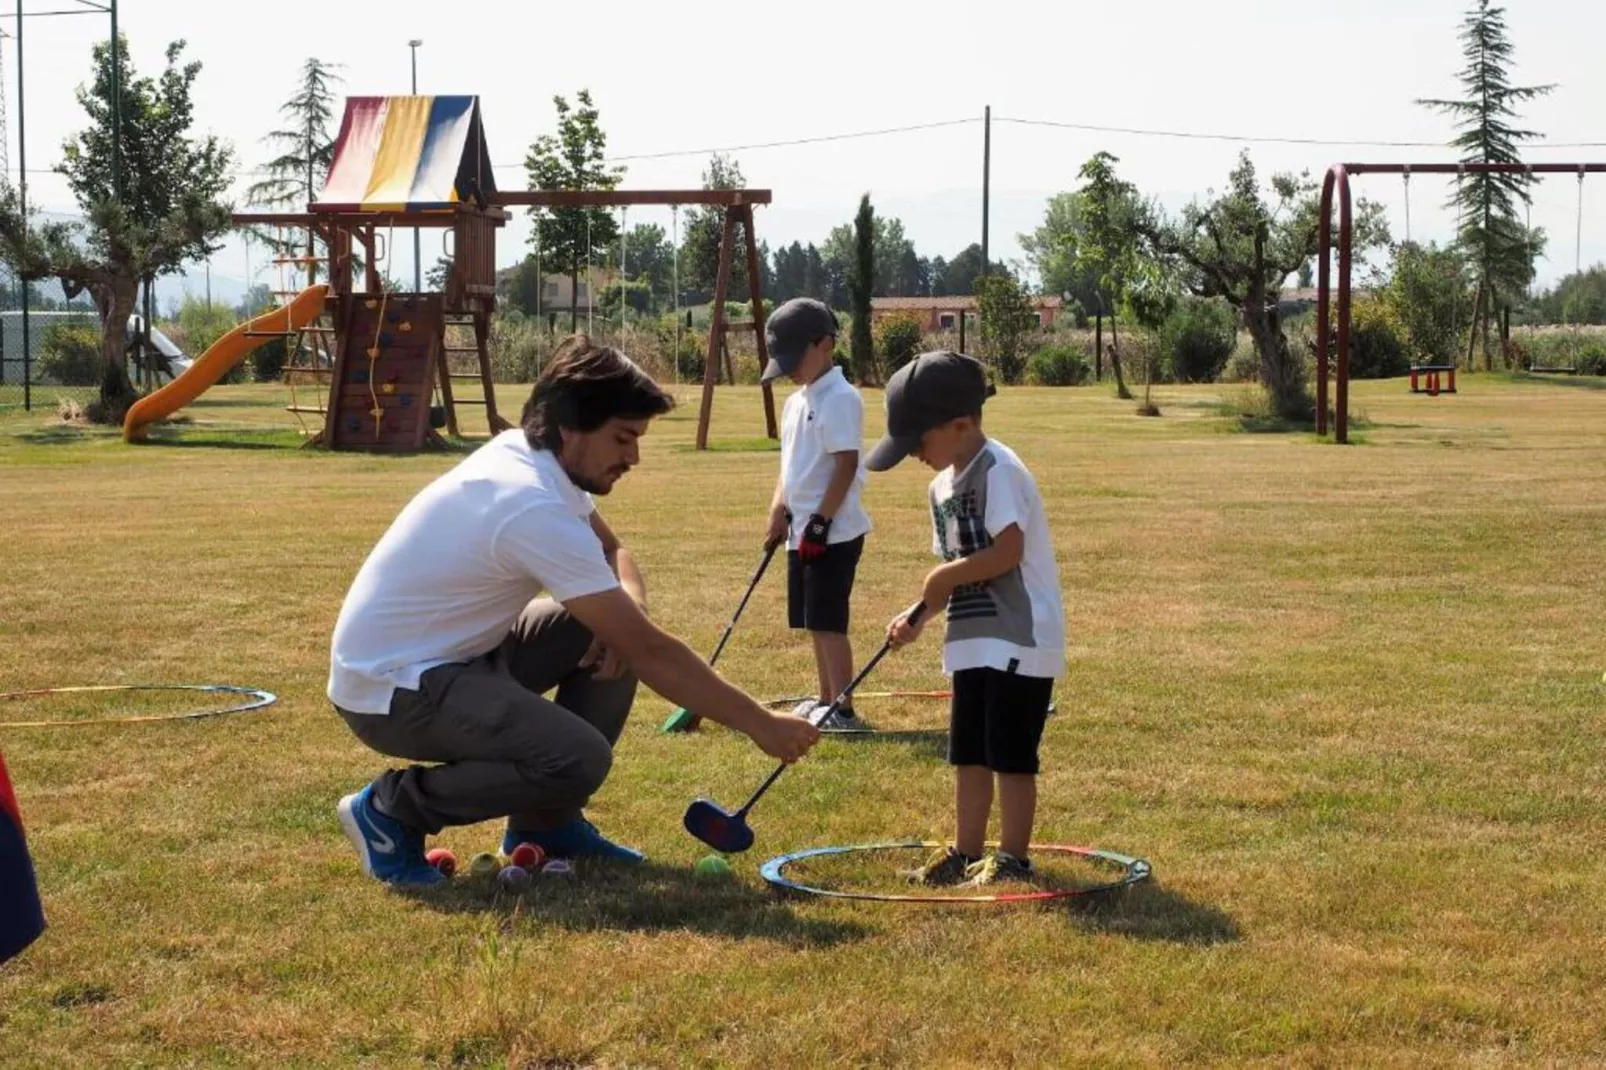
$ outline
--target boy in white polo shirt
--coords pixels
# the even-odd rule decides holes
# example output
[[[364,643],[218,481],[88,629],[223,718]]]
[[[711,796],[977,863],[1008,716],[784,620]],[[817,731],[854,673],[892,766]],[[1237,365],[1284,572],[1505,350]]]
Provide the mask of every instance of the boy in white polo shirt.
[[[873,471],[888,470],[910,453],[938,472],[928,490],[934,525],[933,551],[946,562],[928,573],[921,598],[927,607],[948,609],[943,670],[952,676],[949,762],[956,767],[957,840],[909,876],[927,884],[1031,879],[1028,854],[1035,813],[1039,742],[1052,700],[1054,680],[1065,671],[1066,641],[1054,548],[1036,482],[1015,453],[982,431],[982,406],[992,391],[979,362],[954,352],[923,353],[893,376],[886,390],[888,434],[871,452],[866,465]],[[923,629],[904,614],[888,627],[889,640],[897,647],[914,641]],[[1001,818],[999,850],[983,857],[995,781]]]
[[[871,524],[861,502],[864,477],[860,458],[863,434],[863,399],[833,362],[837,325],[831,309],[815,299],[798,298],[778,306],[765,325],[770,361],[762,377],[766,382],[784,375],[804,387],[789,397],[783,410],[781,470],[769,512],[765,546],[788,541],[788,614],[790,627],[811,633],[820,694],[797,707],[799,716],[812,716],[819,706],[828,706],[853,676],[853,655],[848,635],[851,595],[859,559]],[[824,728],[854,728],[860,724],[849,702],[838,710]]]

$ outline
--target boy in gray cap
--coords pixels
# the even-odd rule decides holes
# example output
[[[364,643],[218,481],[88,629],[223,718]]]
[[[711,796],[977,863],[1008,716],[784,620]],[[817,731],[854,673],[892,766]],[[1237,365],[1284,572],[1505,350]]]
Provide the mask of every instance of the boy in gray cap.
[[[770,360],[761,378],[767,382],[785,375],[803,387],[788,398],[783,410],[781,471],[771,503],[765,537],[766,548],[784,541],[788,547],[788,614],[790,627],[811,633],[820,693],[799,705],[795,713],[813,720],[819,707],[828,706],[853,676],[853,656],[848,634],[852,588],[870,521],[861,501],[864,478],[860,458],[863,434],[863,400],[833,361],[837,324],[831,309],[815,299],[797,298],[778,306],[765,324]],[[858,728],[860,723],[849,703],[841,707],[822,728]]]
[[[928,573],[921,598],[927,607],[948,609],[943,670],[953,677],[948,758],[956,768],[957,840],[909,875],[926,884],[982,884],[1033,877],[1028,854],[1035,814],[1038,749],[1056,678],[1065,671],[1066,641],[1054,548],[1036,482],[1014,452],[982,431],[982,406],[993,390],[979,361],[950,351],[920,354],[891,378],[886,393],[888,433],[869,454],[868,469],[883,472],[912,454],[937,472],[928,489],[934,524],[933,551],[946,562]],[[902,647],[919,637],[924,622],[912,624],[905,613],[888,626],[889,642]],[[1002,830],[998,851],[983,857],[996,780]]]

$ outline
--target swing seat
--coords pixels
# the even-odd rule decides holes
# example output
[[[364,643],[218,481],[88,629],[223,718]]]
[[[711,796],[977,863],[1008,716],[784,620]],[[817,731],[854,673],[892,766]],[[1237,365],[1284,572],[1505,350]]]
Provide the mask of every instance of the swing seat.
[[[1456,393],[1456,378],[1457,366],[1452,364],[1436,364],[1418,365],[1412,364],[1409,369],[1410,393],[1426,393],[1432,396],[1436,396],[1441,393]],[[1447,373],[1447,383],[1441,384],[1440,373]],[[1422,376],[1426,377],[1425,388],[1420,382]]]

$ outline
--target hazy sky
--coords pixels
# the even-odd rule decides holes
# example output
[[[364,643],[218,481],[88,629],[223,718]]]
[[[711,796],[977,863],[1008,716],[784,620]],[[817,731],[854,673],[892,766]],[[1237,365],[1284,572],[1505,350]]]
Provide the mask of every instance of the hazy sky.
[[[351,94],[405,94],[410,83],[408,38],[419,37],[419,92],[479,95],[499,184],[521,188],[525,148],[555,124],[551,96],[590,87],[616,157],[669,153],[972,119],[993,106],[991,247],[998,258],[1019,257],[1017,234],[1038,224],[1047,195],[1074,186],[1078,165],[1100,148],[1117,154],[1123,175],[1173,208],[1222,183],[1246,136],[1442,143],[1450,134],[1446,120],[1411,103],[1418,97],[1454,95],[1464,0],[1359,0],[1322,6],[1275,0],[1150,0],[1121,4],[998,0],[981,6],[826,0],[805,5],[617,2],[611,4],[304,0],[244,5],[225,0],[123,0],[120,17],[139,71],[156,73],[167,42],[183,37],[205,67],[198,82],[197,125],[232,142],[243,173],[265,158],[260,142],[307,55],[343,64]],[[899,217],[922,254],[950,256],[980,236],[982,131],[980,121],[922,131],[734,153],[750,185],[772,187],[776,202],[758,216],[759,235],[772,245],[822,239],[831,226],[851,219],[859,195],[868,190],[881,214]],[[1552,142],[1598,142],[1593,149],[1535,145],[1533,160],[1606,159],[1606,4],[1564,0],[1512,0],[1507,15],[1517,52],[1516,80],[1558,84],[1523,117]],[[25,30],[29,171],[59,160],[62,137],[84,122],[72,90],[88,76],[90,46],[108,27],[98,17],[29,19]],[[1450,159],[1441,148],[1252,144],[1261,171],[1321,169],[1334,160]],[[1532,217],[1553,235],[1542,281],[1573,269],[1576,180],[1549,179],[1537,191]],[[682,155],[628,161],[627,187],[696,187],[708,155],[689,151]],[[1411,230],[1418,239],[1448,235],[1447,183],[1420,177],[1412,181]],[[1606,176],[1585,185],[1582,261],[1606,260]],[[1004,118],[1231,135],[1223,140],[1150,137],[1005,123]],[[4,56],[11,168],[17,168],[17,53],[8,39]],[[1387,203],[1395,232],[1405,230],[1399,180],[1363,179],[1360,190]],[[30,173],[31,197],[43,207],[69,208],[72,200],[58,176]],[[214,282],[246,276],[245,251],[234,244],[212,263]],[[499,261],[522,257],[528,230],[521,218],[501,233]],[[411,242],[398,237],[396,275],[411,276]],[[628,221],[669,223],[668,209],[636,209]],[[73,0],[26,0],[29,10],[62,9]],[[425,235],[425,262],[441,248]],[[256,280],[270,281],[257,250]]]

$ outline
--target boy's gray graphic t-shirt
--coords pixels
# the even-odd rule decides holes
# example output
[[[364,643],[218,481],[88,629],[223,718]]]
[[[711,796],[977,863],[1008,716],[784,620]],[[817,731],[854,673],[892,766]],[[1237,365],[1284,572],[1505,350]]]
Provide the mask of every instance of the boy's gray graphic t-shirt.
[[[1013,451],[997,441],[990,440],[963,470],[946,469],[934,478],[929,490],[934,526],[934,552],[948,562],[985,550],[1011,523],[1019,526],[1025,538],[1022,562],[1008,573],[983,583],[956,588],[948,604],[944,672],[949,673],[984,666],[1034,677],[1058,677],[1065,671],[1066,641],[1057,569],[1043,504],[1034,479]]]

